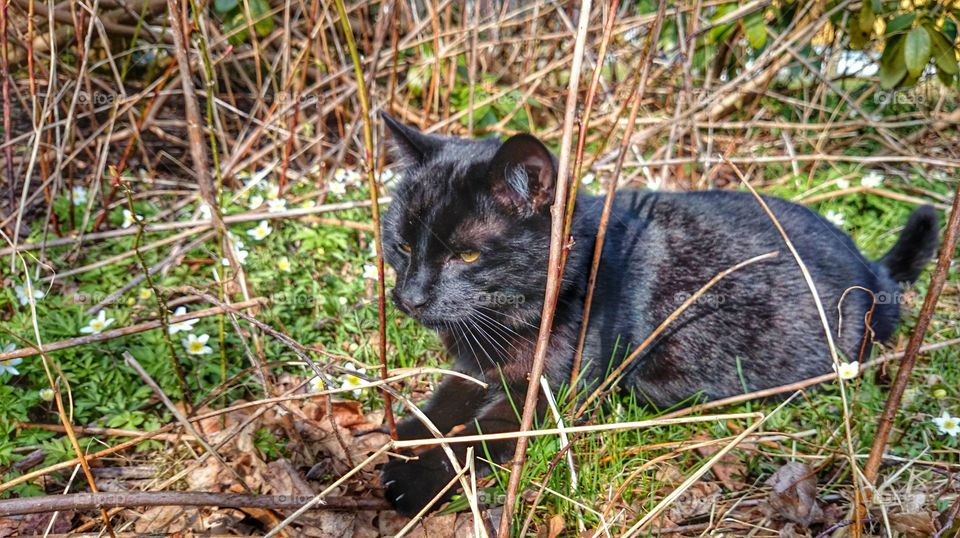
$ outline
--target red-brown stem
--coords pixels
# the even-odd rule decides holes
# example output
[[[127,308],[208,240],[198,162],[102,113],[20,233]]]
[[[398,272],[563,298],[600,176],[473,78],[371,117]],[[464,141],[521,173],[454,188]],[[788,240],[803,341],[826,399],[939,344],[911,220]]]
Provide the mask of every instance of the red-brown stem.
[[[665,11],[666,4],[661,2],[646,49],[646,58],[639,76],[639,83],[629,115],[614,171],[607,186],[603,208],[595,242],[592,263],[584,305],[583,318],[571,372],[570,386],[575,387],[582,360],[582,354],[592,305],[593,293],[595,288],[604,241],[615,192],[624,161],[628,151],[635,123],[643,98],[651,64]]]
[[[916,324],[909,340],[895,380],[890,390],[864,470],[864,475],[871,484],[876,482],[883,455],[904,391],[909,383],[912,370],[917,360],[923,339],[933,315],[940,295],[943,290],[957,244],[960,227],[960,184],[957,185],[937,265],[933,275]]]
[[[570,147],[572,140],[582,59],[591,9],[591,0],[581,0],[579,17],[564,116],[563,135],[561,141],[555,196],[551,212],[551,228],[550,247],[545,296],[538,336],[520,425],[520,431],[528,431],[532,426],[539,393],[540,379],[542,375],[560,287],[562,268],[560,264],[564,243],[565,215],[564,208],[568,183],[566,179],[570,162]],[[498,535],[508,537],[528,443],[528,437],[522,437],[517,440]]]
[[[366,86],[358,53],[344,5],[342,0],[335,0],[336,7],[340,20],[341,27],[345,35],[349,52],[353,62],[357,86],[357,94],[361,109],[364,139],[364,153],[372,213],[374,241],[377,255],[379,338],[378,347],[381,379],[386,380],[389,375],[386,359],[386,322],[385,277],[382,242],[380,232],[380,214],[378,201],[379,191],[375,174],[372,129]],[[380,391],[384,400],[385,414],[392,439],[397,439],[396,425],[392,410],[392,397],[382,387]]]
[[[5,1],[0,8],[0,71],[3,105],[3,117],[5,165],[8,187],[9,206],[13,212],[16,208],[15,191],[15,181],[13,169],[13,148],[11,142],[11,128],[12,130],[10,95],[10,81],[8,69],[7,17],[8,11],[8,5]]]

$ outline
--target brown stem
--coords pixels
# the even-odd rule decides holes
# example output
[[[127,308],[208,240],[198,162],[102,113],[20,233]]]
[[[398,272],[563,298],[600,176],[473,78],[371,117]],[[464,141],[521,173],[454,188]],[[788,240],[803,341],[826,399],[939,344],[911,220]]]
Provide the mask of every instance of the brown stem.
[[[539,394],[540,380],[543,372],[562,276],[561,258],[564,245],[565,215],[564,208],[567,192],[567,176],[570,163],[570,147],[574,130],[579,82],[583,55],[591,8],[591,0],[581,0],[579,17],[569,83],[567,91],[563,129],[557,175],[555,198],[551,210],[551,232],[545,297],[523,411],[520,427],[520,431],[528,431],[532,426]],[[508,537],[528,444],[528,437],[521,437],[517,441],[502,514],[499,524],[499,535]]]
[[[957,242],[960,229],[960,184],[957,184],[943,242],[935,271],[934,272],[915,327],[908,342],[897,376],[890,390],[864,470],[864,476],[871,484],[876,482],[883,456],[904,391],[909,383],[912,370],[918,358],[922,342],[933,315],[946,281]]]
[[[68,494],[0,500],[0,517],[62,511],[78,511],[102,508],[172,506],[236,508],[257,508],[270,510],[295,509],[300,507],[312,498],[312,496],[290,495],[261,495],[226,493],[166,491],[159,492],[87,493]],[[324,502],[314,506],[313,510],[336,510],[340,511],[383,510],[389,509],[387,502],[378,498],[329,497],[324,497]]]

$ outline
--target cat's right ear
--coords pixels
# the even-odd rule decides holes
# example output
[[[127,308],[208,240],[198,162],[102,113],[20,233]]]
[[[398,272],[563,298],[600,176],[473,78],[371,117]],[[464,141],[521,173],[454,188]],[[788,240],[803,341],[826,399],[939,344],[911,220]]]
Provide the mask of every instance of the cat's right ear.
[[[403,124],[382,110],[379,114],[392,134],[392,141],[400,156],[408,164],[422,164],[438,151],[442,143],[437,137],[422,133],[415,128]]]
[[[513,136],[503,143],[491,161],[488,172],[491,191],[494,197],[500,204],[528,215],[540,212],[553,203],[556,181],[556,164],[552,155],[539,139],[529,134],[519,134]]]

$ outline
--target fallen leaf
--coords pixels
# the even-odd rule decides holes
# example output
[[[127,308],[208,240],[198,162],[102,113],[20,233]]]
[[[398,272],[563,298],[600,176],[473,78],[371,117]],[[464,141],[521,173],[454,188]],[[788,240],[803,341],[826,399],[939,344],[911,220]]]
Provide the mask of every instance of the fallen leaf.
[[[807,527],[814,523],[823,521],[823,511],[817,503],[817,479],[815,473],[808,465],[797,462],[788,462],[775,472],[765,483],[771,488],[767,501],[774,514],[785,520],[795,522]]]
[[[724,486],[728,491],[738,491],[742,489],[746,486],[745,482],[740,479],[747,475],[745,467],[739,458],[731,453],[727,453],[710,469],[713,474]],[[696,451],[705,458],[713,456],[720,448],[716,445],[707,445],[696,448]],[[702,433],[696,438],[702,441],[710,441],[712,438]]]
[[[897,513],[889,515],[890,524],[893,530],[904,535],[909,538],[918,537],[916,538],[931,536],[937,531],[935,524],[935,515],[930,512],[917,512],[913,513]]]
[[[720,489],[717,484],[710,482],[696,482],[680,495],[672,505],[668,513],[669,518],[679,522],[701,514],[709,512],[711,508],[720,499]]]

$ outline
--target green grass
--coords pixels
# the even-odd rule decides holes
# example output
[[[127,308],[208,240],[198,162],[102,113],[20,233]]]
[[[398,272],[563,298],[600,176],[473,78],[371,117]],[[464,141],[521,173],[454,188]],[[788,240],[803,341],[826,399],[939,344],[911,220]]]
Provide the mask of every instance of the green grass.
[[[257,318],[301,342],[347,355],[370,366],[376,365],[376,282],[363,276],[365,265],[373,263],[371,233],[293,220],[275,220],[272,234],[257,243],[244,233],[256,223],[230,227],[250,251],[245,266],[252,295],[272,299]],[[71,387],[73,424],[151,431],[174,420],[121,357],[124,350],[132,353],[174,401],[183,398],[160,329],[50,354]],[[747,484],[760,482],[786,460],[805,455],[808,462],[825,465],[826,491],[848,492],[851,478],[843,463],[842,407],[838,386],[829,384],[797,398],[769,418],[762,431],[787,433],[806,432],[801,438],[733,452]],[[710,422],[581,436],[574,449],[579,465],[579,490],[571,496],[598,510],[632,473],[647,462],[678,447],[648,448],[669,443],[734,436],[748,425],[744,422]],[[957,439],[940,435],[930,420],[944,410],[960,415],[960,368],[955,347],[925,354],[916,368],[894,432],[890,455],[958,463]],[[0,373],[0,470],[4,482],[20,474],[10,467],[36,446],[45,449],[44,466],[72,458],[72,449],[62,434],[17,426],[17,422],[59,423],[54,405],[41,398],[40,391],[48,386],[39,357],[30,357],[16,367],[20,374]],[[37,324],[44,343],[77,337],[90,318],[83,311],[140,272],[134,257],[123,262],[61,280],[37,304]],[[814,209],[843,215],[845,228],[869,257],[877,257],[890,247],[912,206],[875,195],[857,194],[822,202]],[[221,341],[219,318],[210,316],[197,323],[193,332],[209,334],[213,353],[199,356],[185,354],[178,334],[172,338],[195,399],[206,397],[224,382],[219,353],[225,350],[227,379],[249,367],[238,337],[228,322]],[[663,462],[637,473],[610,514],[627,509],[627,522],[658,503],[672,483],[662,477],[668,467],[686,476],[710,457],[697,451],[681,450]],[[386,315],[390,367],[437,366],[445,362],[437,337],[390,307]],[[895,365],[882,374],[870,370],[852,385],[851,412],[856,453],[867,452]],[[548,477],[548,466],[560,444],[557,438],[545,437],[532,441],[523,484],[533,491],[542,482],[557,493],[570,494],[570,473],[564,459]],[[23,273],[10,273],[9,263],[0,266],[0,275],[8,285],[0,291],[0,312],[3,317],[0,347],[16,341],[11,334],[33,339],[31,310],[19,303],[12,284],[23,284]],[[209,244],[155,279],[159,289],[185,285],[209,286],[221,266]],[[115,329],[157,316],[156,297],[141,295],[137,287],[106,309]],[[48,252],[60,271],[131,250],[132,237],[85,244],[70,265],[60,261],[69,250],[62,248]],[[813,177],[789,178],[765,193],[792,198],[851,173],[856,185],[862,169],[839,165]],[[960,337],[956,292],[945,296],[929,331],[927,343]],[[656,412],[626,396],[617,396],[599,411],[599,422],[642,420],[656,416]],[[281,344],[266,336],[260,359],[293,363],[279,368],[306,377],[307,369]],[[268,461],[290,453],[284,438],[262,429],[255,433],[255,446]],[[572,514],[575,507],[561,497],[547,492],[533,518],[538,525],[554,514]],[[261,391],[253,375],[242,377],[226,390],[224,401],[259,398]],[[905,309],[900,335],[909,335],[930,276],[923,275]],[[61,222],[82,221],[82,209],[60,198],[54,207]],[[947,195],[948,184],[911,175],[910,186]],[[777,402],[751,402],[729,408],[723,412],[774,411]],[[136,210],[150,221],[170,200],[138,202]],[[367,390],[360,397],[367,412],[383,407],[377,394]],[[29,484],[13,488],[0,496],[42,494],[40,486]],[[338,218],[368,223],[368,212],[360,209],[339,212]],[[331,201],[366,199],[359,184]],[[157,441],[137,446],[143,457],[160,457]],[[506,479],[501,475],[484,483],[493,494],[502,494]],[[165,248],[143,253],[148,266],[161,261]],[[600,519],[588,511],[579,512],[588,529],[600,525]],[[899,191],[904,182],[889,175],[883,187]],[[226,207],[226,214],[246,210],[246,198]],[[788,168],[769,167],[766,179],[781,178]],[[102,447],[91,437],[80,437],[85,451]],[[277,260],[285,256],[292,262],[289,273],[277,269]],[[110,214],[111,228],[123,221],[119,207]],[[408,382],[408,388],[436,381],[429,376]],[[931,478],[929,467],[920,465],[914,474]],[[960,279],[952,271],[948,288],[955,291]],[[308,194],[303,185],[296,187],[288,198]],[[723,499],[734,499],[740,493],[722,490]],[[188,219],[187,210],[166,219]],[[38,241],[40,225],[36,225],[30,241]],[[32,272],[37,268],[36,259],[26,256]],[[159,239],[163,234],[151,234],[143,242]]]

